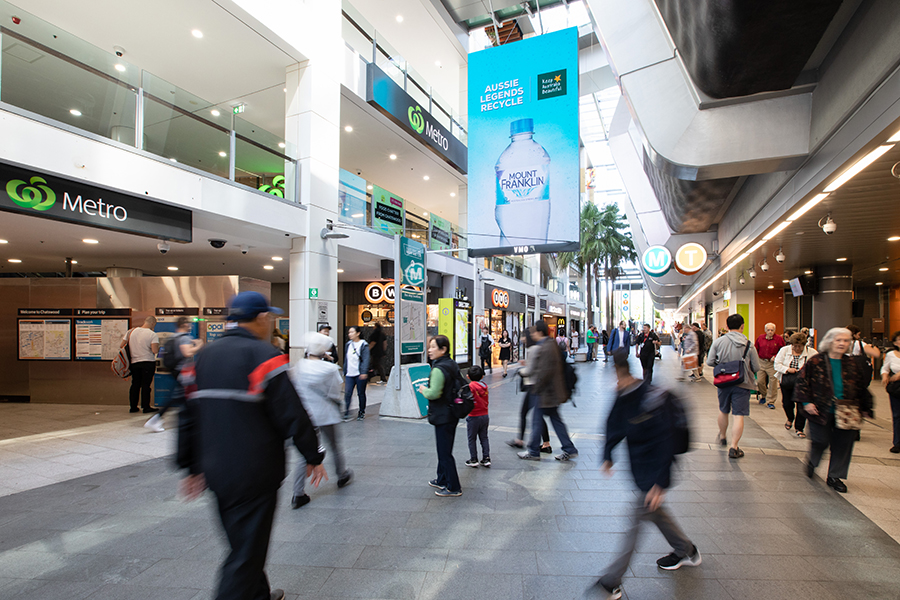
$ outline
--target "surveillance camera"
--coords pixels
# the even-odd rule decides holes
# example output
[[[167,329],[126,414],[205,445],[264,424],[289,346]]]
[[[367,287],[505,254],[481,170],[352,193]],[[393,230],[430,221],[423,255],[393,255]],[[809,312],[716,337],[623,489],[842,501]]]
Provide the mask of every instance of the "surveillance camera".
[[[823,231],[827,235],[831,235],[836,231],[837,227],[834,221],[829,217],[826,222],[822,226]]]
[[[776,261],[779,263],[784,263],[786,257],[782,250],[780,248],[778,252],[775,256]]]
[[[766,259],[761,264],[760,266],[762,271],[765,272],[766,272],[769,270],[769,266]]]
[[[356,172],[358,176],[361,176],[361,170],[357,170]]]
[[[120,57],[124,56],[125,53],[125,49],[119,46],[114,46],[113,49],[116,55],[116,56]]]
[[[714,297],[716,297],[720,295],[720,292],[718,291],[714,291],[713,294]]]
[[[240,250],[241,248],[241,253],[244,255],[248,254],[249,250],[249,246],[245,245],[241,245]]]
[[[756,275],[756,273],[755,269],[751,268],[748,272],[748,275],[752,278],[750,279],[755,279]]]
[[[162,241],[157,244],[158,251],[162,254],[167,254],[170,249],[170,245],[166,242]]]
[[[743,276],[739,278],[739,282],[742,286],[743,285],[746,283],[746,280]]]
[[[216,249],[220,249],[224,247],[225,246],[227,242],[226,240],[210,238],[208,241],[211,246]]]

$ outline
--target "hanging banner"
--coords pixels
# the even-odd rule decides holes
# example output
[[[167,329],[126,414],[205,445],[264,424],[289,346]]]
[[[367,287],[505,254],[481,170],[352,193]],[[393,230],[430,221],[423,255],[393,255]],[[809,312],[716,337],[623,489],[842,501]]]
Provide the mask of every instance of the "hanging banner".
[[[401,286],[399,292],[400,315],[399,332],[400,351],[401,355],[420,354],[425,351],[426,328],[427,324],[425,300],[425,246],[419,242],[402,237],[399,237],[399,282]],[[414,286],[415,290],[406,286]]]
[[[450,249],[452,241],[451,225],[449,221],[437,216],[432,213],[429,217],[429,249],[434,250]]]
[[[564,30],[469,54],[468,81],[469,130],[468,249],[471,256],[577,251],[579,246],[580,185],[578,75],[578,42],[577,27]]]
[[[405,215],[404,200],[388,191],[377,186],[373,186],[372,198],[373,200],[373,229],[392,235],[404,235],[404,221]]]

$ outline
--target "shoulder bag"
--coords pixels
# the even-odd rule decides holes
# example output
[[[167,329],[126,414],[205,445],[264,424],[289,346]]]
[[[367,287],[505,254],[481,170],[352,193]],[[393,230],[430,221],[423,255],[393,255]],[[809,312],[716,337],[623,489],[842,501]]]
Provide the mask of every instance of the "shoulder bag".
[[[751,346],[748,340],[741,359],[736,361],[730,361],[718,364],[714,368],[714,386],[721,388],[731,387],[742,384],[744,380],[744,362]]]
[[[131,328],[126,335],[125,345],[120,349],[112,361],[111,366],[112,372],[119,377],[125,379],[131,375],[130,370],[131,357],[129,343],[130,345],[130,336],[133,330]]]
[[[835,424],[836,428],[844,430],[857,430],[861,429],[862,421],[861,413],[858,407],[850,405],[844,405],[838,404],[835,398],[836,407],[835,418]]]

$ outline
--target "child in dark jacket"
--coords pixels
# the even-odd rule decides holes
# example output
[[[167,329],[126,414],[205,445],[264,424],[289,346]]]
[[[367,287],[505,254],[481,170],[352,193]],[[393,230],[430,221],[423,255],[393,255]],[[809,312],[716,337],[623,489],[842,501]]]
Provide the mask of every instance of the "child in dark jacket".
[[[464,463],[468,466],[474,468],[480,466],[491,467],[488,433],[489,420],[488,409],[489,395],[487,386],[481,381],[484,375],[484,370],[478,366],[473,366],[469,371],[468,375],[471,382],[469,386],[474,398],[474,408],[466,419],[470,459]],[[480,440],[483,458],[479,463],[476,445],[476,437]]]

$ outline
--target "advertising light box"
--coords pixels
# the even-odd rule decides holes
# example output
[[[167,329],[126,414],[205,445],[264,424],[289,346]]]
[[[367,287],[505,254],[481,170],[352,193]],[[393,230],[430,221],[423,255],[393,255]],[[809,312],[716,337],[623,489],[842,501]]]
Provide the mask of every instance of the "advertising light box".
[[[469,162],[468,212],[469,234],[469,255],[476,256],[571,251],[579,249],[580,179],[577,27],[469,54],[469,128],[468,132]]]
[[[392,235],[398,234],[403,236],[405,215],[404,199],[378,186],[373,186],[373,229]]]

